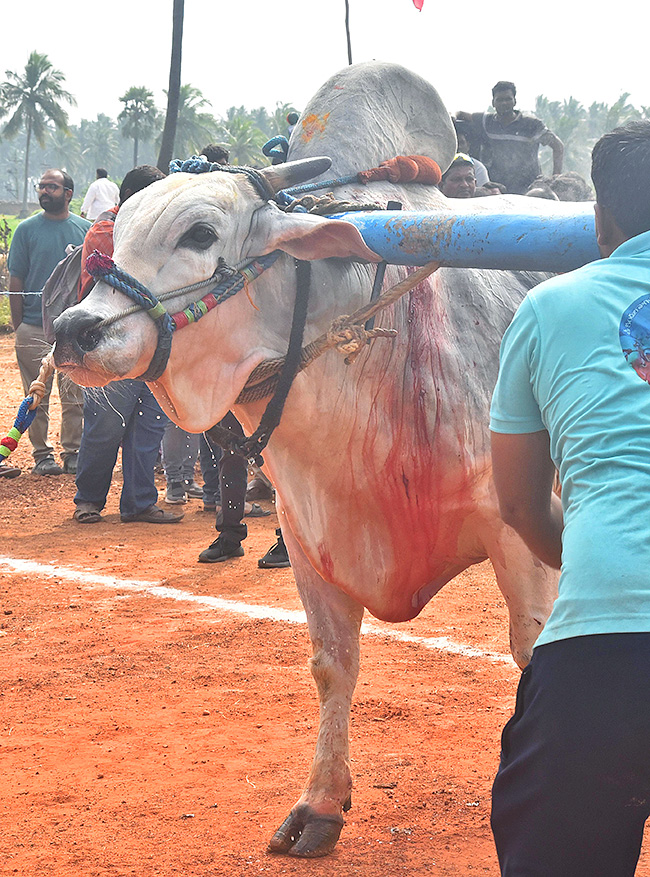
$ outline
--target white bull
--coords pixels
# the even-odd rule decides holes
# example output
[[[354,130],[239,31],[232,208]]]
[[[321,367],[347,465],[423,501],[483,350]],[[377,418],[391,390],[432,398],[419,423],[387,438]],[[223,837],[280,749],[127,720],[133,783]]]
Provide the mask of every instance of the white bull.
[[[304,792],[273,839],[269,849],[301,856],[326,855],[337,841],[352,789],[348,755],[349,710],[358,671],[360,626],[365,609],[385,621],[413,619],[442,586],[466,567],[490,557],[509,610],[512,654],[520,666],[527,664],[532,646],[549,613],[556,591],[556,575],[533,557],[515,533],[501,522],[490,477],[488,406],[497,371],[499,340],[519,303],[538,278],[516,273],[441,269],[377,319],[377,325],[397,329],[395,341],[378,340],[347,367],[335,351],[323,355],[295,378],[281,421],[264,455],[277,490],[282,526],[313,643],[311,667],[320,698],[320,726],[312,769]],[[150,387],[171,418],[189,432],[206,430],[232,408],[250,433],[256,427],[267,401],[234,404],[252,371],[261,361],[285,355],[295,292],[294,257],[312,262],[312,291],[304,341],[308,342],[328,329],[332,319],[369,301],[375,258],[351,224],[298,213],[286,214],[263,200],[244,175],[223,173],[176,174],[132,197],[120,211],[115,227],[115,262],[159,296],[211,276],[221,256],[229,266],[279,249],[283,254],[258,280],[198,321],[175,333],[168,367]],[[394,155],[423,154],[447,167],[454,153],[455,139],[448,115],[432,86],[402,68],[374,63],[347,68],[327,83],[308,106],[291,138],[290,160],[328,154],[334,163],[326,178],[369,168]],[[57,324],[56,363],[80,384],[96,385],[145,373],[158,336],[153,322],[142,311],[95,329],[98,320],[114,316],[131,302],[101,281],[84,302],[64,314]],[[348,186],[336,196],[363,201],[401,200],[405,209],[451,211],[451,204],[432,186],[383,182]],[[290,163],[264,172],[276,188],[292,183]],[[537,199],[501,199],[503,211],[540,209]],[[192,297],[186,294],[166,306],[171,313],[185,307]],[[406,270],[388,267],[387,284],[395,283]]]

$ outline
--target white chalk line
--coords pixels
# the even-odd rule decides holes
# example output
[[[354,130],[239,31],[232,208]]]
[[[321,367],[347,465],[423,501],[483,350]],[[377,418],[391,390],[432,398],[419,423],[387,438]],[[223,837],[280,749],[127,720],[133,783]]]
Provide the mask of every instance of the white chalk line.
[[[163,585],[159,582],[135,579],[120,579],[105,575],[0,555],[0,567],[17,573],[64,579],[89,586],[147,594],[160,598],[192,603],[202,607],[256,619],[295,624],[307,624],[305,611],[284,609],[192,593]],[[362,635],[376,636],[468,658],[479,658],[515,666],[509,655],[460,644],[446,637],[427,637],[414,635],[393,627],[363,622],[361,630]]]

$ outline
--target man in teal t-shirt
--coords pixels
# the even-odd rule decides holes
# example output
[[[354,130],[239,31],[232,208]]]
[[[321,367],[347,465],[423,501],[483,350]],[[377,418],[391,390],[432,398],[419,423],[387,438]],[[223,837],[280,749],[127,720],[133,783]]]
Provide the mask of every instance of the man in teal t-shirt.
[[[526,297],[503,338],[499,376],[491,408],[494,477],[502,515],[542,561],[561,570],[559,596],[520,681],[515,714],[503,731],[501,761],[493,790],[492,825],[503,875],[621,877],[634,874],[646,820],[650,814],[650,527],[646,508],[650,489],[650,386],[650,269],[650,122],[631,123],[604,136],[593,149],[592,176],[597,195],[596,222],[599,246],[604,259],[541,284]],[[561,500],[552,492],[556,467],[562,484]]]
[[[68,210],[73,193],[74,183],[68,174],[58,169],[51,169],[44,173],[37,187],[42,212],[21,222],[14,233],[8,258],[8,267],[10,275],[10,292],[23,294],[10,296],[11,313],[15,336],[15,349],[25,393],[38,375],[41,361],[49,346],[43,333],[42,318],[42,288],[59,261],[66,256],[66,246],[81,244],[91,223]],[[68,379],[57,376],[62,410],[61,435],[63,469],[56,462],[53,455],[53,446],[48,440],[49,402],[52,380],[48,382],[47,392],[38,408],[36,416],[29,430],[35,464],[33,472],[42,475],[54,475],[75,472],[82,429],[83,398],[81,389]]]

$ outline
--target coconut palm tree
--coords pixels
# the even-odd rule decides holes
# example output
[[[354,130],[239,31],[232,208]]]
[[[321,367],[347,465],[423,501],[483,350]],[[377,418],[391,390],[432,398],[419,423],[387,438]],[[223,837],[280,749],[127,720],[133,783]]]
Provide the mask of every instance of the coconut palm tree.
[[[227,111],[226,118],[221,120],[224,144],[229,150],[231,163],[243,165],[250,164],[259,164],[263,159],[261,149],[267,139],[266,135],[257,127],[244,106],[238,107],[232,106]]]
[[[155,105],[152,92],[144,86],[134,86],[118,99],[124,104],[124,108],[117,117],[122,124],[122,135],[126,138],[132,138],[134,142],[133,157],[133,167],[138,165],[138,154],[140,141],[147,141],[153,139],[159,119],[159,113]]]
[[[81,151],[79,142],[78,131],[75,126],[71,126],[68,135],[58,129],[49,127],[45,150],[45,159],[49,167],[64,167],[69,174],[75,179],[75,188],[79,182],[79,174],[81,167]]]
[[[205,98],[200,90],[192,85],[188,84],[181,86],[174,149],[174,153],[177,157],[186,158],[200,150],[204,145],[222,134],[222,128],[213,116],[207,112],[201,112],[205,108],[211,106],[210,102]],[[164,133],[159,140],[164,139]]]
[[[109,176],[114,178],[120,175],[119,160],[119,147],[117,126],[112,118],[100,112],[95,120],[82,119],[78,132],[81,158],[83,162],[83,169],[86,179],[89,183],[94,180],[96,167],[104,167],[109,169]]]
[[[55,69],[46,55],[32,52],[29,57],[23,74],[6,70],[7,79],[0,84],[0,118],[10,115],[1,133],[6,137],[13,138],[22,130],[26,130],[25,159],[24,163],[22,216],[26,215],[29,172],[29,158],[32,136],[43,147],[45,143],[48,122],[53,123],[56,129],[68,134],[68,115],[60,104],[64,103],[76,105],[76,99],[62,87],[65,80],[63,72]]]
[[[182,41],[184,17],[184,0],[173,0],[173,20],[169,88],[167,92],[167,107],[158,162],[158,166],[161,171],[167,173],[174,149],[180,101],[181,75]]]

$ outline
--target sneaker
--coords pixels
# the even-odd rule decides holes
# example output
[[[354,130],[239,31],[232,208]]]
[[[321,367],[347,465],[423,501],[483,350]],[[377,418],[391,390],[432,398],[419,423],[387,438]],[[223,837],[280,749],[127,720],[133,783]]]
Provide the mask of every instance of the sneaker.
[[[275,530],[278,537],[277,542],[271,547],[263,557],[258,560],[258,567],[264,569],[286,568],[291,566],[287,550],[282,536],[281,529],[279,528]]]
[[[1,462],[0,465],[0,477],[13,478],[18,477],[21,473],[21,468]]]
[[[77,470],[78,458],[78,454],[70,454],[63,462],[63,470],[64,474],[76,474]]]
[[[203,487],[193,480],[189,481],[187,479],[184,483],[184,489],[186,493],[189,498],[203,498]]]
[[[63,474],[63,469],[57,464],[52,456],[49,456],[37,462],[32,470],[32,473],[44,476],[49,475],[58,475]]]
[[[183,504],[187,502],[187,497],[184,484],[181,482],[171,482],[167,487],[165,499],[165,502],[169,504]]]
[[[212,563],[224,561],[227,559],[244,556],[244,550],[241,544],[228,542],[220,536],[212,542],[209,547],[199,554],[198,561],[204,563]]]

